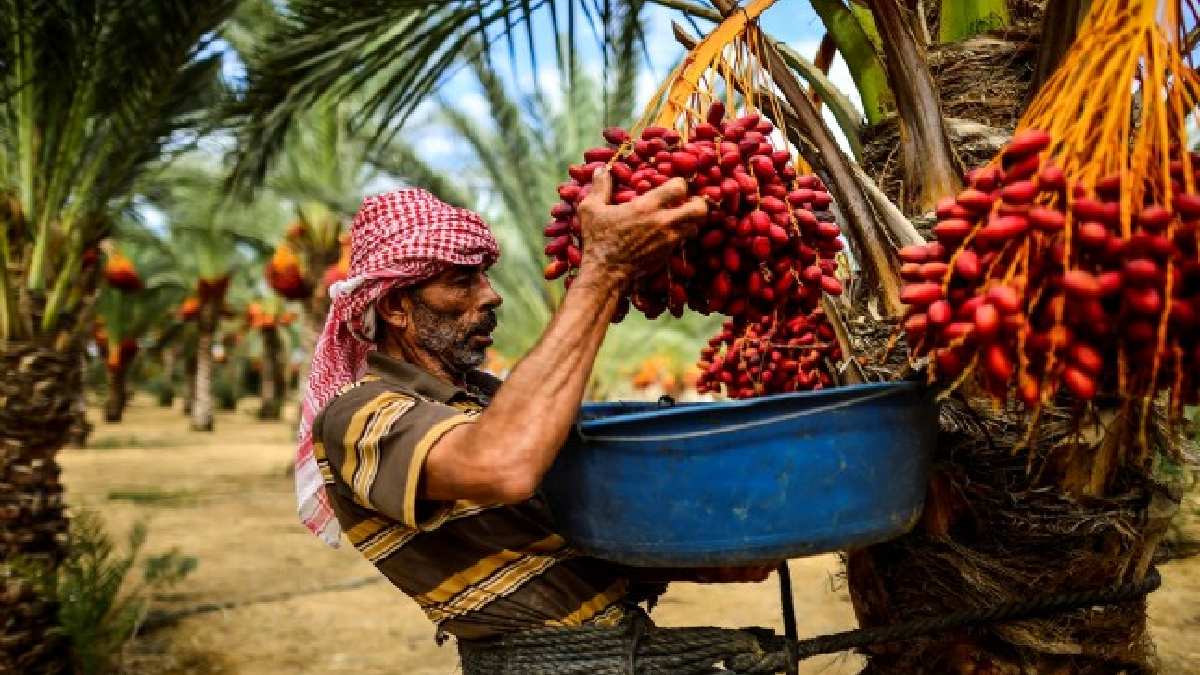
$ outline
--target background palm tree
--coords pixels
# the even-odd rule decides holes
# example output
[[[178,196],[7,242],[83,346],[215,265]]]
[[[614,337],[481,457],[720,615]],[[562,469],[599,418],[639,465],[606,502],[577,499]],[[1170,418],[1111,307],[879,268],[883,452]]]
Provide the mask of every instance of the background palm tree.
[[[209,431],[213,430],[213,355],[218,326],[226,307],[226,297],[237,273],[252,277],[268,254],[284,225],[286,213],[278,201],[266,196],[233,207],[222,188],[221,174],[211,159],[197,153],[180,160],[143,181],[139,186],[139,195],[164,215],[169,235],[169,246],[176,252],[177,268],[186,278],[190,278],[200,306],[196,320],[195,389],[191,407],[191,425],[194,430]]]
[[[52,3],[4,0],[0,4],[0,212],[0,371],[5,372],[5,396],[0,397],[0,439],[8,449],[0,480],[15,487],[3,496],[6,515],[0,524],[0,612],[5,618],[5,639],[0,647],[0,671],[29,672],[54,669],[65,657],[48,631],[56,610],[10,579],[8,561],[19,554],[57,563],[66,527],[55,455],[70,428],[71,401],[79,386],[81,335],[90,327],[96,277],[80,263],[85,253],[109,233],[114,213],[127,202],[132,183],[148,164],[160,162],[188,144],[221,92],[220,55],[208,49],[215,30],[233,10],[236,0],[86,0]]]
[[[248,302],[244,313],[247,326],[250,330],[244,345],[244,358],[256,365],[261,403],[258,415],[259,419],[276,420],[280,418],[286,391],[286,377],[289,360],[286,344],[295,344],[288,333],[295,317],[294,313],[288,311],[283,301],[277,297],[267,295],[258,297]]]
[[[857,329],[852,338],[864,354],[876,345],[861,328],[890,333],[899,313],[896,247],[917,238],[935,199],[960,187],[962,167],[990,158],[1010,136],[1032,82],[1044,81],[1071,42],[1087,2],[1003,0],[812,0],[829,39],[850,68],[864,112],[848,109],[849,97],[831,87],[821,68],[769,39],[767,65],[782,94],[798,147],[825,178],[840,205],[852,251],[864,271],[845,308]],[[1028,456],[1010,451],[1017,440],[1013,420],[984,406],[944,403],[943,435],[924,523],[907,537],[850,554],[848,568],[851,595],[861,624],[885,623],[914,615],[1074,588],[1081,584],[1135,579],[1143,573],[1166,524],[1157,514],[1169,509],[1153,467],[1126,463],[1108,467],[1105,492],[1082,490],[1058,472],[1027,472]],[[618,56],[622,21],[635,16],[642,3],[578,1],[539,4],[507,1],[340,3],[294,0],[270,47],[250,59],[249,87],[243,99],[235,182],[251,185],[264,175],[296,112],[324,94],[363,96],[354,121],[377,124],[386,139],[455,69],[506,49],[513,61],[518,41],[535,60],[534,15],[549,13],[556,29],[566,25],[567,39],[555,45],[555,59],[564,67],[576,47],[577,20],[599,39],[608,77]],[[1149,667],[1144,602],[1115,613],[1079,611],[1047,622],[1025,622],[1020,632],[994,627],[869,652],[871,673],[1030,667],[1039,672],[1106,672]],[[699,25],[718,20],[736,8],[730,0],[657,0]],[[479,157],[504,156],[513,168],[511,142],[526,142],[507,135],[487,143]],[[814,96],[830,109],[850,151],[848,156],[811,104]],[[1154,459],[1159,467],[1178,462],[1178,440],[1164,437]],[[517,220],[537,210],[497,191]],[[1101,573],[1087,581],[1062,567],[1066,558]],[[513,305],[536,306],[540,290],[532,285]],[[474,133],[451,111],[448,118],[469,141]],[[773,17],[788,20],[783,4],[763,18],[768,31]],[[1083,653],[1062,656],[1064,640]],[[1034,462],[1047,463],[1049,454],[1035,449]]]
[[[128,374],[134,366],[142,341],[150,332],[163,329],[166,322],[172,321],[170,310],[182,300],[187,291],[173,267],[175,261],[154,242],[149,246],[137,245],[146,238],[127,235],[122,238],[122,251],[130,256],[144,282],[144,287],[136,291],[123,291],[106,284],[100,290],[96,305],[97,322],[96,341],[105,359],[108,385],[105,406],[105,420],[111,423],[120,422],[129,396],[127,385]],[[123,230],[128,233],[134,226],[124,226]]]

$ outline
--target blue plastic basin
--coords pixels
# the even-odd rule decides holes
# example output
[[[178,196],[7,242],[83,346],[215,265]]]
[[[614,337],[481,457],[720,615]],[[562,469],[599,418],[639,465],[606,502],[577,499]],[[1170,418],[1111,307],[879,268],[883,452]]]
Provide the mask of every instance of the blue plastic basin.
[[[660,409],[656,403],[585,403],[576,429],[543,481],[542,490],[563,536],[587,554],[633,566],[705,566],[759,563],[863,546],[899,536],[909,530],[922,512],[929,462],[937,431],[936,411],[924,388],[912,382],[855,386],[729,402],[681,404]]]

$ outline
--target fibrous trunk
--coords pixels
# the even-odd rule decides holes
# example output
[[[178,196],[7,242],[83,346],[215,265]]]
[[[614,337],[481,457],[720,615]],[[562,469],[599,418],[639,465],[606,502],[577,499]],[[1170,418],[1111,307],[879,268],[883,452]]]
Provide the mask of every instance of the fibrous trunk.
[[[1023,436],[1021,425],[980,403],[953,400],[942,404],[939,447],[923,520],[910,535],[849,554],[847,565],[849,588],[860,625],[871,626],[1077,591],[1093,590],[1142,578],[1170,517],[1151,518],[1150,513],[1170,513],[1161,506],[1169,501],[1147,474],[1131,469],[1109,473],[1106,489],[1098,493],[1093,474],[1097,455],[1093,443],[1109,443],[1116,453],[1134,442],[1136,422],[1113,417],[1103,420],[1113,437],[1085,425],[1082,435],[1065,410],[1051,416],[1036,446],[1013,453]],[[993,625],[869,648],[867,673],[1151,673],[1152,646],[1146,628],[1145,599],[1120,605],[1076,610],[1041,619]],[[1171,443],[1162,436],[1155,443]]]
[[[955,153],[968,170],[990,160],[1010,138],[1028,95],[1038,59],[1039,25],[1037,18],[1019,21],[1007,30],[983,34],[961,42],[930,46],[927,51],[929,69],[933,75],[948,134]],[[908,191],[901,155],[901,130],[897,117],[890,117],[864,131],[864,168],[889,198],[898,203]]]
[[[876,625],[1075,590],[1094,589],[1137,579],[1144,573],[1166,522],[1153,514],[1169,512],[1169,501],[1141,467],[1118,466],[1115,458],[1131,454],[1133,422],[1107,415],[1105,453],[1083,448],[1071,410],[1052,410],[1037,441],[1022,449],[1023,432],[1009,411],[961,397],[942,402],[941,429],[924,519],[910,535],[849,554],[847,564],[849,592],[861,625]],[[1149,673],[1152,646],[1146,631],[1145,601],[1116,606],[1072,611],[1041,620],[999,624],[869,648],[867,673]],[[1012,29],[933,48],[929,59],[956,154],[971,168],[990,159],[1009,138],[1024,104],[1036,62],[1039,16],[1025,11]],[[894,201],[901,198],[904,178],[896,152],[900,132],[894,119],[869,131],[864,167]],[[1101,437],[1099,428],[1083,424],[1094,445]],[[879,336],[884,344],[894,331],[881,329]],[[1158,438],[1160,445],[1170,446],[1171,438]]]
[[[87,411],[86,388],[80,385],[72,398],[72,421],[69,429],[68,442],[71,446],[81,448],[86,447],[88,438],[93,426],[87,419]],[[78,349],[76,358],[79,370],[80,382],[86,381],[86,375],[88,367],[87,357],[83,349]]]
[[[214,426],[212,381],[213,367],[213,342],[219,304],[207,303],[200,314],[196,347],[196,363],[194,379],[194,389],[191,410],[191,428],[196,431],[212,431]]]
[[[159,391],[158,400],[158,404],[163,407],[169,407],[173,405],[175,393],[174,384],[174,374],[175,368],[176,352],[174,347],[163,347],[161,354],[161,363],[163,382],[162,386]]]
[[[35,345],[11,342],[0,344],[0,464],[0,673],[32,673],[65,671],[64,645],[54,633],[56,606],[36,594],[29,584],[17,578],[12,565],[17,560],[55,565],[63,558],[67,531],[56,453],[68,441],[74,395],[82,385],[77,350],[58,351]]]
[[[196,384],[197,362],[196,354],[193,351],[185,360],[184,370],[185,374],[183,412],[185,415],[190,417],[194,406],[196,391]]]
[[[259,419],[274,420],[280,418],[285,387],[283,368],[281,363],[282,347],[278,329],[273,327],[268,327],[261,330],[263,345],[261,395],[262,403],[259,413]]]
[[[107,395],[105,403],[105,421],[109,423],[120,423],[127,400],[126,379],[127,365],[122,363],[116,367],[108,369],[107,388]]]

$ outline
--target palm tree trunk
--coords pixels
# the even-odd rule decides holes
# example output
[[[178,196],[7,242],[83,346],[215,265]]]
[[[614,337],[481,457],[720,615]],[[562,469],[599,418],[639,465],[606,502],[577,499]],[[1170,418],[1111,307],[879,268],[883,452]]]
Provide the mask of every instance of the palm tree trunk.
[[[198,319],[198,332],[196,352],[196,364],[194,380],[194,391],[191,409],[191,428],[196,431],[212,431],[214,423],[212,382],[213,370],[213,342],[220,303],[209,300],[204,306]]]
[[[183,412],[185,416],[190,416],[194,406],[196,391],[196,375],[198,367],[196,355],[194,352],[185,359],[184,370],[185,379],[184,388]]]
[[[0,433],[0,532],[0,673],[60,672],[66,669],[65,648],[54,633],[56,606],[35,594],[29,584],[16,579],[10,565],[17,557],[55,565],[63,558],[67,524],[55,455],[66,442],[73,417],[73,400],[82,384],[77,350],[58,351],[30,344],[11,342],[0,344]]]
[[[259,418],[266,420],[276,420],[280,418],[285,389],[284,373],[281,361],[282,347],[278,329],[274,327],[266,327],[261,330],[263,347],[261,386],[261,397],[262,403],[259,413]]]
[[[88,365],[87,356],[84,349],[78,350],[79,373],[81,386],[78,387],[72,401],[72,421],[69,431],[68,442],[72,447],[82,448],[86,447],[88,437],[93,427],[87,420],[87,411],[86,388],[83,384],[86,380]]]
[[[172,407],[175,395],[174,380],[175,363],[177,354],[175,346],[166,346],[162,348],[161,357],[161,364],[163,381],[162,386],[159,392],[158,403],[161,407]]]
[[[923,520],[913,532],[896,540],[850,553],[847,558],[848,588],[860,625],[869,626],[1064,592],[1097,588],[1142,578],[1167,524],[1174,504],[1144,468],[1131,460],[1139,421],[1107,409],[1099,423],[1074,424],[1078,411],[1054,409],[1045,414],[1038,442],[1017,451],[1024,438],[1020,421],[986,402],[957,397],[941,403],[941,432]],[[1073,611],[1040,620],[994,625],[870,648],[865,673],[1151,673],[1153,647],[1146,629],[1145,600],[1119,606]],[[931,70],[946,114],[954,152],[974,166],[992,157],[1013,129],[1034,71],[1032,45],[1039,43],[1035,24],[1014,27],[1013,36],[989,35],[931,49]],[[884,183],[893,199],[902,194],[888,152],[868,152],[864,168]],[[1162,452],[1177,440],[1161,434],[1150,441]]]
[[[1108,414],[1108,433],[1084,426],[1082,440],[1074,437],[1074,426],[1059,419],[1034,448],[1013,452],[1022,437],[1021,427],[989,410],[987,401],[967,402],[947,400],[941,411],[941,434],[922,522],[905,537],[851,553],[847,559],[848,587],[860,625],[870,626],[1060,593],[1089,590],[1142,579],[1173,512],[1173,502],[1147,472],[1132,466],[1119,467],[1108,460],[1131,452],[1138,422]],[[1116,606],[1067,612],[1043,619],[993,625],[868,649],[868,673],[1152,673],[1153,645],[1147,630],[1145,599]],[[1161,447],[1172,440],[1164,437],[1151,440]]]
[[[126,363],[121,363],[116,367],[107,369],[108,376],[107,381],[108,388],[105,406],[105,421],[109,423],[120,423],[127,400],[126,380],[127,368]]]

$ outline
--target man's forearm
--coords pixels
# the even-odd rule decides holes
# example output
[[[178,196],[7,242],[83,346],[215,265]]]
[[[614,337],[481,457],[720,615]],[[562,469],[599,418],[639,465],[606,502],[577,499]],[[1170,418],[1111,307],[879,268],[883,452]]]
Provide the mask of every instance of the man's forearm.
[[[613,186],[612,175],[602,167],[594,172],[590,194],[575,207],[586,244],[582,267],[558,312],[534,349],[519,363],[485,412],[472,424],[456,427],[435,442],[424,464],[424,494],[430,498],[519,502],[533,493],[561,447],[577,414],[593,362],[617,306],[622,283],[638,270],[664,265],[667,255],[696,230],[696,223],[709,212],[704,198],[687,196],[687,184],[677,177],[623,204],[609,204]]]
[[[446,440],[463,448],[453,466],[439,467],[455,476],[441,481],[437,475],[427,476],[426,496],[436,499],[475,498],[471,493],[477,487],[482,492],[505,483],[505,473],[512,471],[519,486],[511,491],[520,493],[533,490],[550,466],[576,418],[593,363],[618,303],[620,282],[601,269],[588,266],[581,270],[539,342],[516,366],[477,422],[465,427]]]
[[[574,421],[599,348],[603,341],[618,302],[618,285],[601,272],[588,269],[583,271],[568,291],[563,303],[537,344],[514,369],[481,419],[480,434],[492,433],[498,425],[502,433],[517,436],[527,441],[517,444],[539,455],[527,458],[544,471],[548,468]],[[536,416],[536,423],[530,424],[530,412]]]

